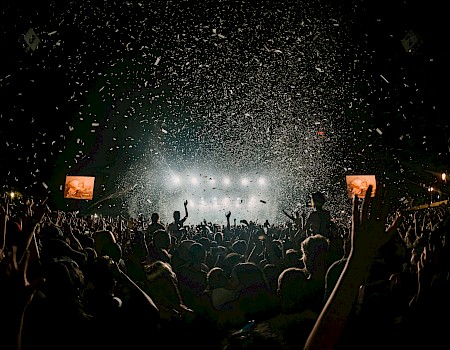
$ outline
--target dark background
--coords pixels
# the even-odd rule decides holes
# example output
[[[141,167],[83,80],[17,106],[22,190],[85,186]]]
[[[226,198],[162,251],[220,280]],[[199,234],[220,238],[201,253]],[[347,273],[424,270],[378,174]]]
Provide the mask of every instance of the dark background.
[[[400,195],[424,196],[431,185],[447,193],[439,175],[448,170],[450,149],[449,118],[448,32],[442,2],[384,1],[259,1],[36,1],[32,2],[5,0],[2,5],[0,23],[0,49],[2,60],[0,71],[0,174],[3,191],[17,190],[25,196],[49,197],[51,203],[62,208],[90,207],[94,204],[63,200],[62,185],[66,175],[96,175],[96,200],[114,198],[138,184],[145,190],[142,176],[150,174],[153,192],[165,167],[180,169],[202,165],[218,171],[257,171],[277,174],[280,190],[279,198],[288,206],[318,187],[334,197],[333,189],[341,194],[345,173],[375,173],[392,182]],[[32,27],[41,41],[35,50],[28,49],[23,37]],[[409,53],[401,43],[409,30],[420,40]]]

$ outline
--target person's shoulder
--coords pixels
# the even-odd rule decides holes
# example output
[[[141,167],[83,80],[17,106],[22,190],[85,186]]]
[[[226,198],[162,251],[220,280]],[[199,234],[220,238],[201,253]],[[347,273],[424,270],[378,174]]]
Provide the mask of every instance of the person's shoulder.
[[[168,224],[167,229],[167,230],[172,231],[178,231],[178,225],[174,222],[172,222]]]
[[[313,210],[315,211],[312,211],[309,215],[308,219],[311,220],[311,219],[315,219],[319,218],[321,214],[320,213],[318,210]]]
[[[325,209],[321,209],[316,211],[317,215],[323,216],[326,217],[331,217],[331,212],[329,210]]]

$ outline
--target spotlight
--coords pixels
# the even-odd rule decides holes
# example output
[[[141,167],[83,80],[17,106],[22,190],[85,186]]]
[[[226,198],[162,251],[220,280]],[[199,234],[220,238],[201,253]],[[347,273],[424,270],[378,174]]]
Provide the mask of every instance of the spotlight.
[[[230,180],[228,177],[226,177],[223,179],[223,183],[226,185],[229,185],[231,181]]]
[[[262,186],[266,184],[266,182],[264,178],[259,178],[258,180],[258,184]]]
[[[177,175],[173,175],[172,178],[173,183],[177,185],[181,183],[181,178]]]
[[[247,178],[243,178],[241,181],[241,183],[243,186],[247,186],[249,184],[249,180]]]

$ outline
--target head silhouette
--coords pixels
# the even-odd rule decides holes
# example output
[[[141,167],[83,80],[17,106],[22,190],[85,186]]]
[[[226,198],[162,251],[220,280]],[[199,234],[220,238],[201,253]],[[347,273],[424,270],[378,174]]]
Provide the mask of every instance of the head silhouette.
[[[320,192],[318,191],[311,194],[311,197],[314,207],[317,207],[322,208],[324,205],[326,201],[325,196]]]
[[[160,217],[158,213],[152,213],[151,217],[151,221],[156,223],[157,222],[159,221]]]

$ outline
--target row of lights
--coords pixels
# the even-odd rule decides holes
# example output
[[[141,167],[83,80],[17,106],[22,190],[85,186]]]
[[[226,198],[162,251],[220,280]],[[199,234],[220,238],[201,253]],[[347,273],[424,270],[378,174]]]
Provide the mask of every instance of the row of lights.
[[[206,208],[213,207],[211,208],[226,207],[233,206],[237,208],[247,205],[249,207],[253,207],[260,202],[253,195],[246,200],[242,198],[238,197],[233,199],[229,197],[226,197],[219,199],[216,197],[211,198],[213,199],[206,200],[202,197],[199,199],[188,199],[189,208]]]
[[[180,185],[183,181],[181,176],[177,175],[172,175],[172,183],[176,185]],[[199,178],[195,177],[190,177],[189,181],[187,182],[193,185],[199,185],[201,181]],[[230,186],[232,183],[231,179],[228,177],[224,177],[220,183],[226,186]],[[241,178],[240,183],[243,186],[248,186],[252,182],[249,178],[243,177],[245,178]],[[265,186],[267,183],[266,179],[262,177],[261,177],[256,180],[257,184],[261,186]],[[211,185],[216,185],[217,183],[216,179],[212,178],[209,178],[206,182]]]

